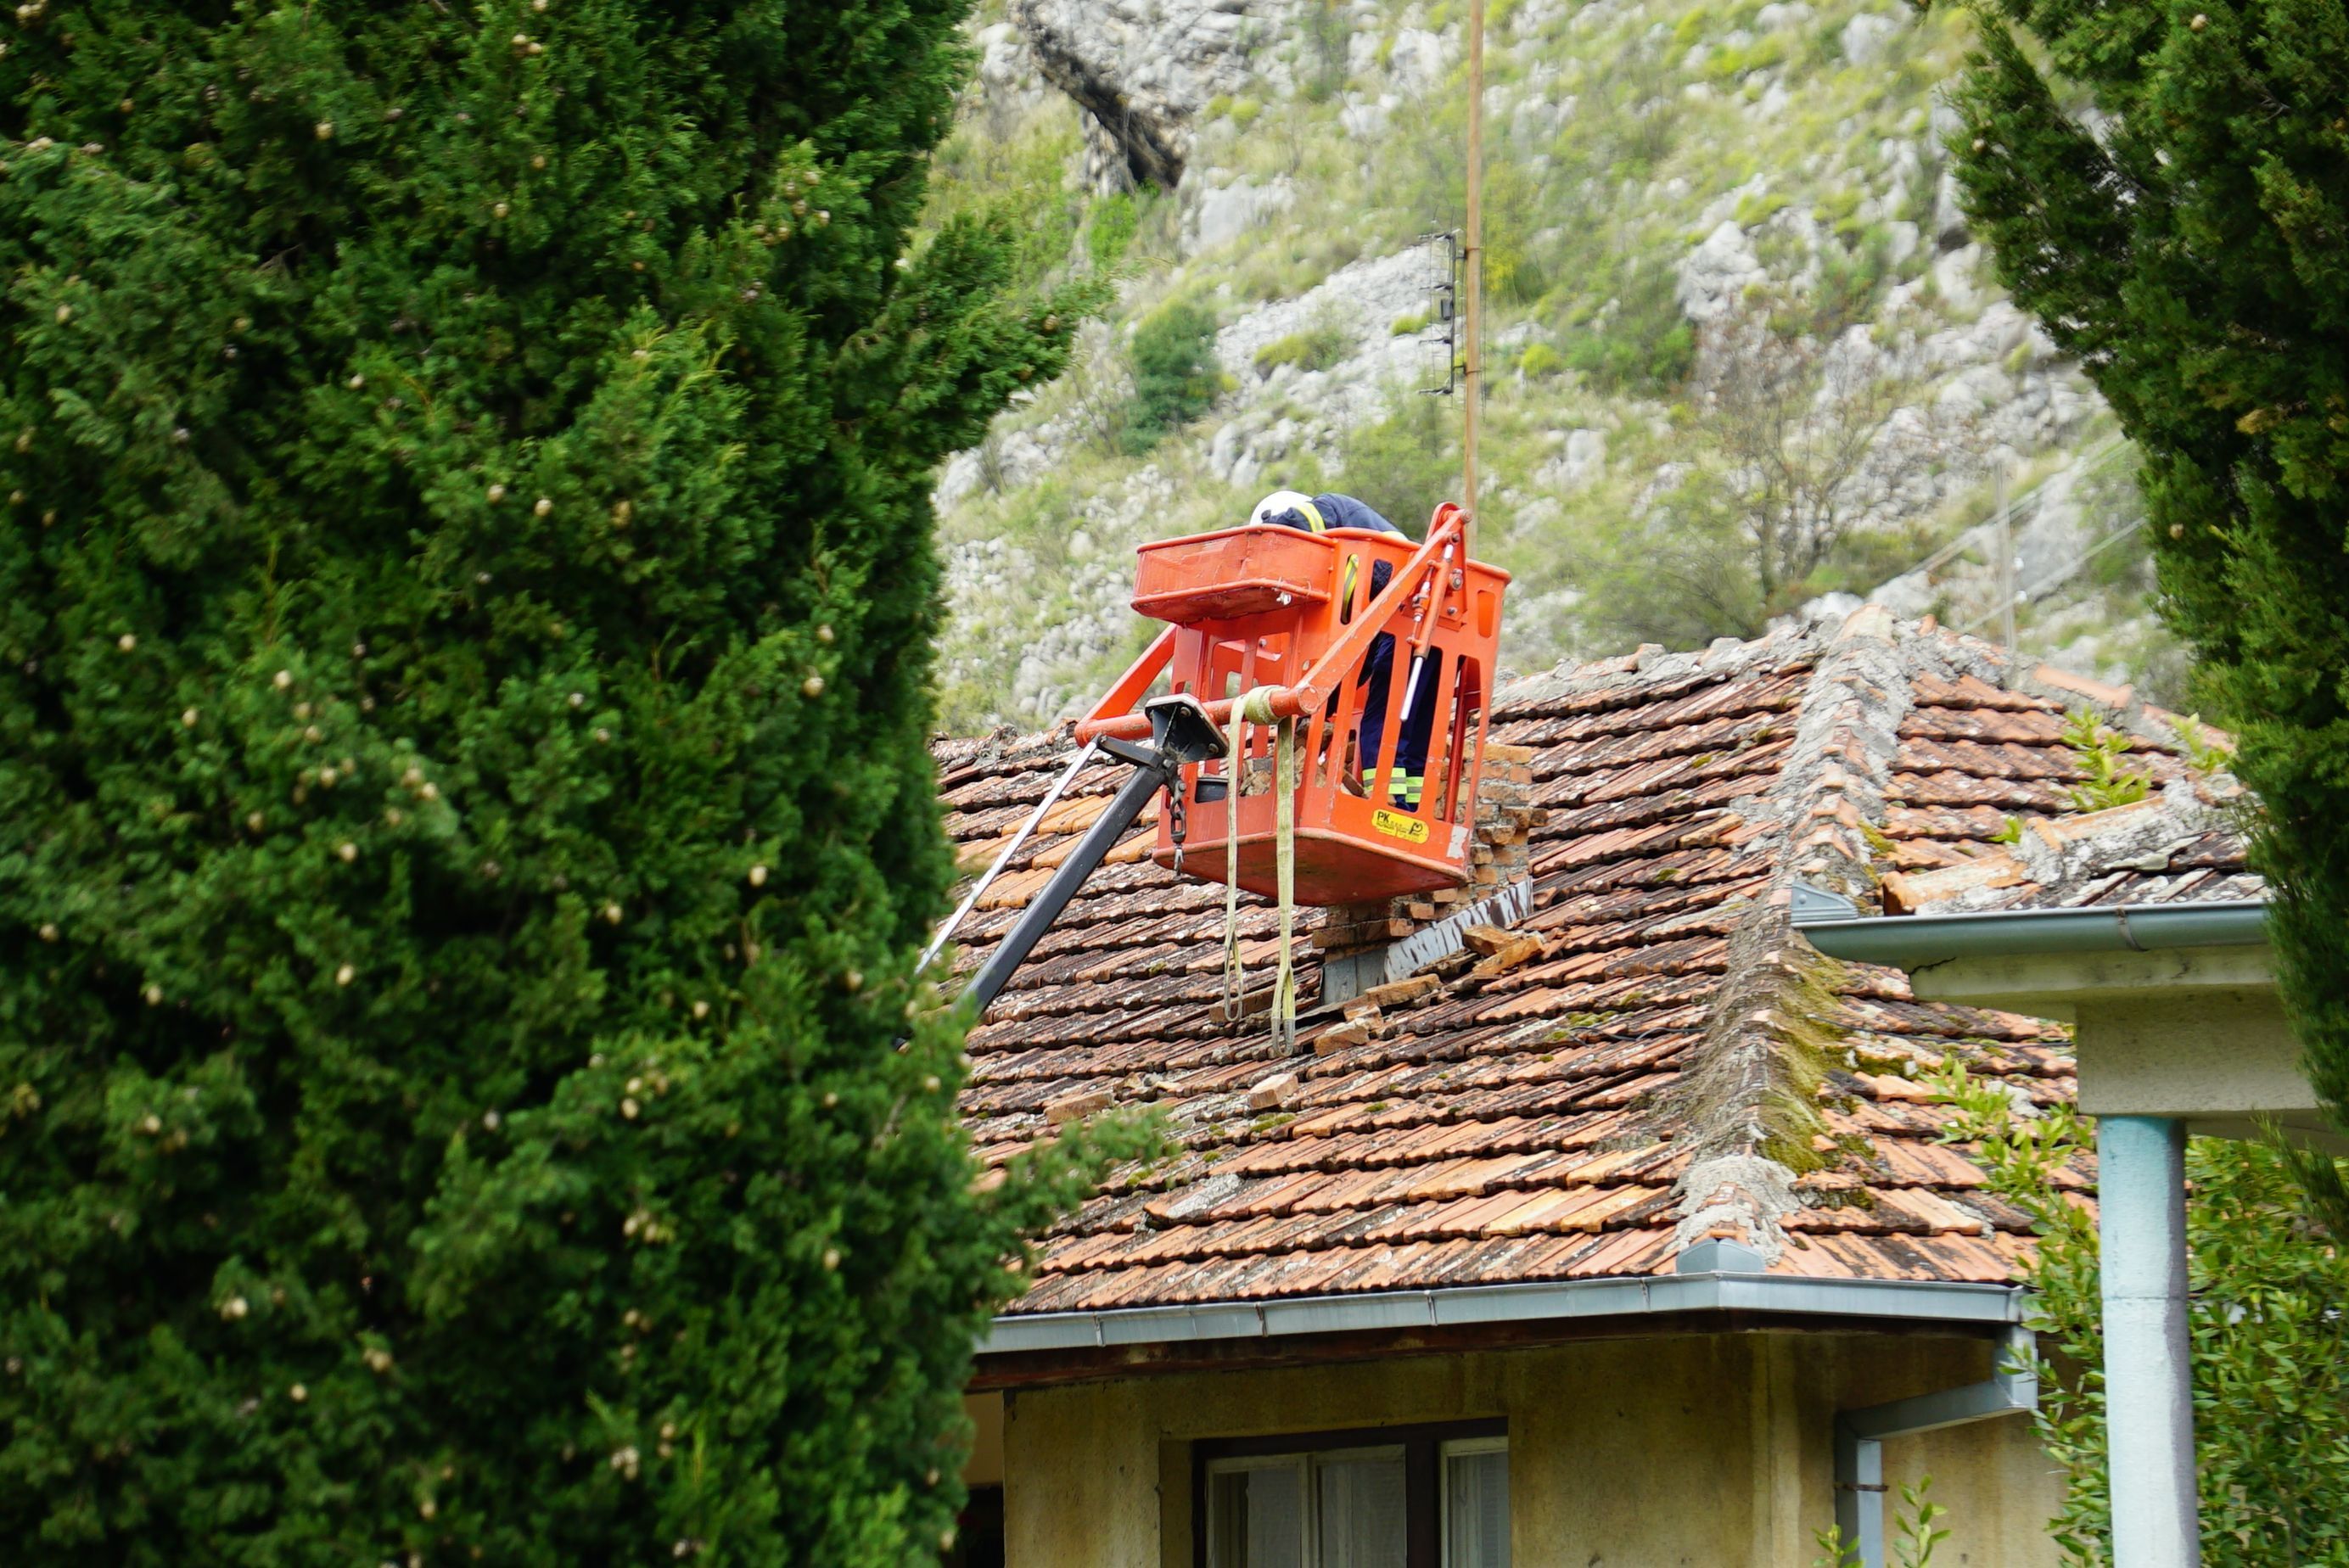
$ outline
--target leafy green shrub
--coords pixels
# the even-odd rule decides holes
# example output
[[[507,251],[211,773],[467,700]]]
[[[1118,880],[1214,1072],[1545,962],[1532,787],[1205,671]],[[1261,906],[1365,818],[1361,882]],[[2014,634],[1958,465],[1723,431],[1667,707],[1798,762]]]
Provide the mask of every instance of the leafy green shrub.
[[[1452,399],[1413,394],[1407,396],[1385,419],[1354,427],[1342,440],[1340,456],[1342,487],[1401,526],[1416,533],[1442,500],[1457,498],[1461,485],[1456,402]]]
[[[1330,324],[1320,324],[1263,346],[1254,356],[1253,364],[1259,377],[1268,377],[1283,365],[1293,366],[1305,373],[1329,369],[1342,360],[1350,343],[1343,331]]]
[[[2097,811],[2146,800],[2152,786],[2149,773],[2128,768],[2124,760],[2135,744],[2129,735],[2102,724],[2091,710],[2082,709],[2069,715],[2063,739],[2084,776],[2081,782],[2065,789],[2066,798],[2076,811]]]
[[[1067,264],[1071,242],[1086,210],[1083,196],[1067,188],[1064,170],[1081,150],[1081,131],[1068,117],[1031,108],[999,128],[982,117],[965,118],[934,156],[923,232],[935,233],[956,221],[978,218],[1009,208],[1019,219],[1012,232],[1015,280],[1023,287],[1039,287]]]
[[[1648,395],[1668,391],[1684,380],[1693,365],[1696,346],[1695,328],[1682,318],[1647,331],[1620,329],[1613,323],[1568,335],[1564,354],[1566,365],[1588,376],[1593,385],[1604,390]]]
[[[1693,367],[1696,356],[1696,331],[1694,325],[1684,318],[1674,322],[1652,341],[1642,372],[1647,386],[1660,390],[1676,387],[1687,378]]]
[[[1485,200],[1485,281],[1489,297],[1496,302],[1524,304],[1539,297],[1547,286],[1548,259],[1534,238],[1548,220],[1544,184],[1516,160],[1495,161],[1488,170]]]
[[[1190,301],[1174,301],[1152,313],[1137,325],[1131,347],[1135,383],[1132,411],[1122,438],[1126,449],[1136,456],[1154,449],[1167,433],[1203,415],[1213,404],[1221,378],[1213,350],[1216,327],[1213,315]]]
[[[1350,16],[1339,0],[1315,0],[1305,7],[1299,25],[1304,46],[1301,77],[1302,89],[1309,101],[1318,103],[1328,100],[1345,85],[1352,29]]]
[[[1426,329],[1431,323],[1432,317],[1429,312],[1423,311],[1418,313],[1398,317],[1391,325],[1391,335],[1401,336],[1416,335]]]
[[[1865,193],[1857,186],[1842,186],[1823,195],[1814,203],[1813,215],[1816,222],[1830,228],[1840,238],[1851,240],[1865,231],[1866,224],[1856,215]]]
[[[1566,367],[1565,357],[1549,343],[1537,341],[1527,346],[1520,357],[1518,369],[1528,379],[1545,379],[1554,376]]]
[[[1139,227],[1141,198],[1133,192],[1118,191],[1098,200],[1092,208],[1086,235],[1087,251],[1097,271],[1113,271],[1123,258]]]
[[[1830,244],[1818,247],[1819,277],[1809,300],[1794,313],[1805,320],[1802,329],[1824,337],[1837,336],[1847,326],[1872,317],[1889,266],[1889,230],[1878,224],[1863,227],[1849,248]]]
[[[1930,1499],[1932,1478],[1929,1474],[1915,1484],[1901,1483],[1897,1505],[1890,1510],[1889,1542],[1892,1568],[1930,1568],[1937,1550],[1953,1532],[1937,1523],[1951,1511]],[[1814,1562],[1814,1568],[1856,1568],[1860,1562],[1861,1542],[1846,1539],[1839,1526],[1817,1531],[1814,1538],[1824,1555]]]
[[[1720,82],[1759,69],[1764,69],[1783,64],[1788,56],[1787,40],[1783,33],[1764,34],[1742,47],[1724,46],[1714,51],[1704,63],[1703,75],[1712,81]]]
[[[1681,386],[1694,363],[1697,335],[1680,307],[1672,267],[1658,258],[1634,256],[1618,261],[1612,268],[1612,294],[1600,309],[1571,315],[1562,350],[1568,366],[1583,373],[1598,390],[1648,396],[1662,394]]]

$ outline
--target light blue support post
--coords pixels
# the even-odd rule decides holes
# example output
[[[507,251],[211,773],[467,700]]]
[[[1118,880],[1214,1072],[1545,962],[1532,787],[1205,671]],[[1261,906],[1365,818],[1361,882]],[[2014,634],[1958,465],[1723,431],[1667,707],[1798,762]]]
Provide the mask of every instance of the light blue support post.
[[[1884,1483],[1881,1439],[1860,1437],[1849,1422],[1839,1418],[1835,1428],[1836,1521],[1844,1555],[1834,1568],[1885,1568],[1884,1519]]]
[[[2166,1117],[2107,1116],[2098,1121],[2100,1231],[2114,1568],[2197,1568],[2200,1560],[2191,1411],[2182,1123]]]

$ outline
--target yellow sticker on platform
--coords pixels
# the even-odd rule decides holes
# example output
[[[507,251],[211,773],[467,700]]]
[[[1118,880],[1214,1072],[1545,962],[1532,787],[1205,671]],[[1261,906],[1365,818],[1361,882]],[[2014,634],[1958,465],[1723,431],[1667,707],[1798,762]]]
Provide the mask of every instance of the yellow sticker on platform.
[[[1381,832],[1416,843],[1425,843],[1430,836],[1427,822],[1404,814],[1381,808],[1373,811],[1373,825]]]

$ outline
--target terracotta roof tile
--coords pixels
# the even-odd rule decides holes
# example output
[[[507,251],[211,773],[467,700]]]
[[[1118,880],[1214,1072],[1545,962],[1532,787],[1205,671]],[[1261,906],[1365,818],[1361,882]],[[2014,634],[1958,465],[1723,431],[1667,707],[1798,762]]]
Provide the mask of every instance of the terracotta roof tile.
[[[1276,1059],[1262,1026],[1219,1027],[1222,888],[1174,878],[1133,851],[1092,878],[968,1039],[973,1065],[961,1099],[979,1160],[994,1164],[1053,1134],[1044,1106],[1074,1091],[1105,1088],[1117,1108],[1156,1107],[1180,1147],[1133,1170],[1039,1240],[1033,1286],[1013,1310],[1055,1312],[1669,1271],[1691,1203],[1675,1187],[1697,1151],[1671,1110],[1708,1041],[1740,928],[1771,908],[1800,855],[1877,855],[1871,872],[1929,876],[2003,851],[2010,823],[2065,822],[2077,764],[2064,740],[2071,688],[2013,689],[1983,644],[1898,629],[1889,645],[1909,683],[1897,720],[1873,741],[1827,710],[1857,690],[1848,674],[1825,677],[1837,639],[1809,633],[1698,655],[1650,655],[1537,676],[1502,695],[1494,738],[1532,748],[1534,911],[1520,925],[1545,939],[1542,955],[1490,982],[1461,980],[1382,1018],[1383,1033],[1327,1055]],[[1775,1269],[1832,1277],[2006,1279],[2030,1253],[2025,1216],[1984,1189],[1985,1172],[1944,1138],[1949,1116],[1920,1079],[1952,1054],[2045,1104],[2070,1095],[2073,1069],[2062,1034],[2040,1021],[1915,1002],[1898,973],[1847,969],[1834,1026],[1850,1057],[1828,1060],[1819,1110],[1837,1145],[1828,1168],[1801,1177]],[[948,826],[968,871],[992,861],[1064,767],[1064,738],[998,736],[936,746]],[[957,974],[971,974],[1117,787],[1120,767],[1100,762],[1079,780],[958,933]],[[2079,895],[2201,897],[2241,876],[2239,845],[2215,831],[2172,845],[2167,871]],[[1276,950],[1272,910],[1244,896],[1241,937],[1252,975],[1263,978]],[[1297,1074],[1298,1091],[1276,1112],[1250,1109],[1246,1091],[1274,1070]],[[1319,962],[1302,911],[1294,950],[1307,1006],[1319,995]],[[1882,806],[1863,818],[1854,775],[1879,769]],[[2170,753],[2147,746],[2160,779],[2180,771]],[[2062,1177],[2085,1192],[2092,1161]]]

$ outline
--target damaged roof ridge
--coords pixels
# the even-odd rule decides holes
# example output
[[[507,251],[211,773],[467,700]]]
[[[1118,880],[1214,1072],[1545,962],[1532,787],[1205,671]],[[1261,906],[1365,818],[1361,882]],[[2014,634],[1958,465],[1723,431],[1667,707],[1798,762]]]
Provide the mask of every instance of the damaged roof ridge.
[[[1495,697],[1495,717],[1531,717],[1542,706],[1620,691],[1644,703],[1663,700],[1671,694],[1662,689],[1674,683],[1728,679],[1775,664],[1798,661],[1815,651],[1819,639],[1812,627],[1776,627],[1759,639],[1718,638],[1702,652],[1669,653],[1659,644],[1643,644],[1631,654],[1572,665],[1564,663],[1525,677],[1504,688]]]
[[[1775,1264],[1786,1247],[1781,1217],[1799,1206],[1793,1157],[1807,1156],[1816,1118],[1817,1045],[1834,1013],[1837,966],[1796,940],[1787,907],[1791,884],[1798,879],[1857,896],[1873,886],[1872,851],[1862,830],[1881,820],[1905,719],[1920,674],[1957,679],[1951,639],[1897,622],[1879,606],[1863,605],[1826,638],[1794,715],[1794,738],[1779,776],[1752,805],[1749,821],[1759,830],[1747,847],[1769,863],[1769,892],[1751,904],[1728,940],[1726,967],[1685,1073],[1658,1109],[1662,1125],[1688,1151],[1689,1165],[1675,1188],[1675,1244],[1682,1249],[1712,1234],[1734,1233]]]

